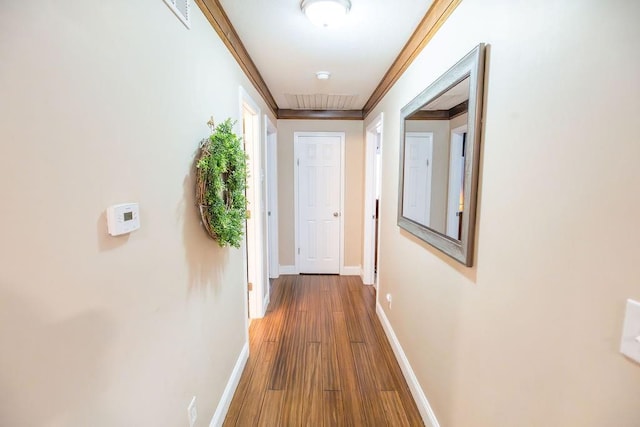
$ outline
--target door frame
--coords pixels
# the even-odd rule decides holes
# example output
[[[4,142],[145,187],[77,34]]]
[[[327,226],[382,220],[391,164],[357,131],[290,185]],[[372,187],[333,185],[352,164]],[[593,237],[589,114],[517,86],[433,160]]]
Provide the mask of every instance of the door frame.
[[[457,181],[459,177],[464,178],[464,164],[455,161],[456,151],[462,148],[463,140],[463,134],[467,132],[467,123],[451,130],[450,141],[449,172],[447,194],[447,210],[445,234],[457,240],[450,233],[453,231],[458,231],[458,224],[459,218],[455,216],[458,211],[460,195],[460,190],[454,191],[452,183]]]
[[[264,118],[265,144],[266,161],[267,219],[267,248],[268,270],[268,277],[274,279],[279,277],[279,272],[278,209],[277,150],[277,128],[265,113]],[[267,299],[269,293],[267,291]]]
[[[377,231],[380,238],[379,227],[380,222],[378,218],[378,230],[376,230],[375,205],[376,198],[377,174],[382,172],[377,170],[376,148],[377,142],[377,135],[380,134],[380,150],[382,155],[383,135],[383,113],[381,113],[366,127],[365,150],[365,192],[364,205],[363,256],[362,279],[364,285],[375,285],[377,290],[378,279],[379,275],[375,276],[375,247],[376,243],[375,236]],[[378,254],[380,253],[379,248],[380,240],[378,237]],[[382,195],[380,195],[379,203],[381,206],[381,201]]]
[[[251,116],[252,135],[251,148],[252,152],[246,153],[250,158],[248,173],[247,184],[252,187],[253,197],[247,200],[252,216],[245,221],[244,246],[244,262],[245,288],[248,299],[247,317],[250,319],[263,317],[266,310],[262,296],[264,291],[266,276],[266,270],[264,249],[264,209],[262,202],[263,189],[262,185],[264,173],[262,167],[260,120],[261,110],[257,104],[244,88],[239,86],[239,134],[244,136],[244,109],[248,111]],[[254,285],[250,292],[248,286],[249,282]]]
[[[314,132],[302,131],[300,132],[294,132],[294,196],[294,223],[295,245],[294,249],[295,261],[295,275],[300,273],[299,249],[300,245],[299,220],[299,202],[298,197],[299,175],[299,161],[300,145],[299,138],[306,136],[316,137],[331,136],[333,137],[338,136],[340,139],[340,184],[339,231],[339,274],[344,275],[344,204],[345,182],[345,148],[346,132]]]

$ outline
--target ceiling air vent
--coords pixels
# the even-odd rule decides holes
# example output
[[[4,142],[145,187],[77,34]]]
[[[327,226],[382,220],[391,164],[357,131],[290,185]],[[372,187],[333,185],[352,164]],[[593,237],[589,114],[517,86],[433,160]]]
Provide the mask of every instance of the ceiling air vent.
[[[319,110],[352,110],[358,98],[358,95],[345,95],[323,94],[285,94],[286,99],[290,109]]]
[[[191,8],[190,0],[163,0],[181,22],[189,29],[191,25],[190,12],[190,6]]]

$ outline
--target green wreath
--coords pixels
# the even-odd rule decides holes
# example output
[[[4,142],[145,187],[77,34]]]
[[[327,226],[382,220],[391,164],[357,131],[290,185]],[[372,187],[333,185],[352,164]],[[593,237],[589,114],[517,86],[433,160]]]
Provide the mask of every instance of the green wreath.
[[[200,154],[197,164],[197,183],[196,196],[204,226],[210,236],[217,240],[220,247],[231,246],[239,248],[241,244],[245,222],[247,218],[246,211],[247,200],[245,195],[247,174],[246,157],[241,144],[241,140],[232,130],[234,123],[228,119],[216,127],[211,136],[207,139],[203,140],[200,146]],[[212,129],[214,123],[210,122]]]

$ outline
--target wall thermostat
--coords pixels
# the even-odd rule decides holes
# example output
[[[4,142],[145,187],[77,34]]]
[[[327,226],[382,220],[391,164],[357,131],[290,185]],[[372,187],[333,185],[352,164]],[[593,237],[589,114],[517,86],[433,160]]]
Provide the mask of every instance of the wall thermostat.
[[[107,219],[108,231],[111,236],[116,236],[132,232],[140,228],[139,209],[138,203],[125,203],[111,206],[107,208]]]

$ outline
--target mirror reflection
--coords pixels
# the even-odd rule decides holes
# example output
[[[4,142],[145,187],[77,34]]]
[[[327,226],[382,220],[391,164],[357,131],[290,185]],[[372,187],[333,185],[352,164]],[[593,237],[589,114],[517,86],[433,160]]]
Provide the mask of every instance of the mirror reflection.
[[[485,44],[479,44],[402,108],[400,116],[400,160],[398,211],[398,226],[467,266],[472,266],[473,256],[481,126],[484,78],[484,60]]]
[[[469,90],[469,77],[467,76],[433,100],[405,118],[404,180],[403,205],[402,215],[415,222],[430,228],[455,240],[461,240],[462,220],[464,209],[464,173],[468,112]]]

